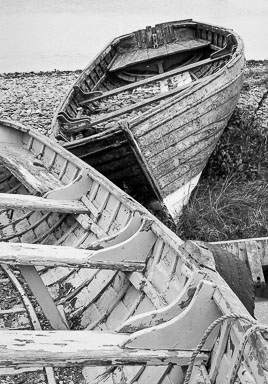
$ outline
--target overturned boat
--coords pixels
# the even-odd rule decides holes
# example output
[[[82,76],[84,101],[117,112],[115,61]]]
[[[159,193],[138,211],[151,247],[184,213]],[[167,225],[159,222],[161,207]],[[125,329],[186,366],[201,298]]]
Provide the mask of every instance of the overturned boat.
[[[205,166],[236,105],[242,85],[242,78],[244,66],[244,53],[243,42],[235,32],[227,29],[190,20],[184,20],[160,24],[119,37],[106,46],[82,73],[61,102],[52,122],[52,132],[64,147],[94,167],[119,186],[124,188],[134,197],[142,195],[144,201],[153,194],[165,204],[173,217],[178,214],[198,181],[201,173]]]
[[[46,382],[53,384],[58,380],[63,383],[162,383],[266,383],[268,379],[267,352],[267,328],[256,322],[217,271],[219,251],[207,244],[189,241],[185,243],[140,205],[88,165],[58,145],[25,127],[11,122],[0,121],[0,282],[1,286],[0,335],[0,372],[3,382]],[[251,288],[244,264],[232,260],[232,274],[237,267],[236,281],[239,295],[248,309],[253,315],[253,305]]]

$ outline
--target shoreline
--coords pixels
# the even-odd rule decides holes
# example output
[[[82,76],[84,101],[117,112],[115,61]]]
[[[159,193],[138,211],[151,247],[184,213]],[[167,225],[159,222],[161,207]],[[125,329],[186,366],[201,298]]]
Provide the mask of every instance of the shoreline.
[[[69,70],[65,70],[55,69],[53,70],[43,70],[35,71],[31,70],[27,71],[4,72],[0,72],[0,78],[5,76],[14,77],[18,76],[21,77],[22,75],[26,77],[32,77],[36,75],[41,75],[39,76],[46,75],[61,74],[65,74],[67,75],[75,73],[76,74],[80,74],[83,70],[84,69]],[[264,65],[268,65],[268,59],[260,59],[258,60],[252,59],[248,60],[246,60],[247,65],[259,65],[263,64]]]

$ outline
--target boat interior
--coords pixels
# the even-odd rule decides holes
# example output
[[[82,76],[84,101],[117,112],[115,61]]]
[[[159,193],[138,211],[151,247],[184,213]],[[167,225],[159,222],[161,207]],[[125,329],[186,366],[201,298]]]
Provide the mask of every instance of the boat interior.
[[[155,108],[165,101],[167,97],[172,97],[215,73],[229,61],[237,46],[236,38],[231,32],[222,28],[199,23],[188,20],[184,20],[177,22],[165,23],[134,32],[134,33],[117,38],[101,52],[99,56],[85,69],[59,108],[54,125],[56,138],[64,142],[80,141],[92,135],[97,135],[119,127],[120,120],[127,118],[134,118],[150,109]]]
[[[245,329],[242,320],[255,324],[253,319],[215,270],[213,262],[207,251],[194,242],[184,243],[138,204],[91,168],[59,146],[38,134],[12,122],[0,122],[1,147],[0,162],[0,280],[2,296],[0,314],[1,333],[0,352],[0,375],[11,383],[46,380],[50,384],[55,384],[55,380],[93,383],[152,383],[156,384],[195,383],[196,375],[220,384],[227,368],[231,377],[238,378],[238,383],[263,383],[258,378],[265,378],[266,360],[247,359],[243,353],[238,367],[236,356],[240,350],[240,341]],[[264,358],[267,349],[266,343],[261,335],[252,334],[258,343],[258,354]],[[192,354],[205,330],[215,322],[211,334],[207,336],[193,359]],[[255,343],[247,343],[247,354],[256,355]],[[233,326],[227,320],[235,319]],[[23,155],[24,163],[19,162]],[[66,379],[66,366],[69,371]]]

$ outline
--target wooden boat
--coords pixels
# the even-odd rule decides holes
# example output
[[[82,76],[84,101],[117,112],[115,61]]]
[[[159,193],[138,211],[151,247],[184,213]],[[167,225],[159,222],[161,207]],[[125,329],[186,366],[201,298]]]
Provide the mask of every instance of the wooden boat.
[[[222,241],[211,243],[221,247],[238,257],[245,263],[249,266],[254,283],[256,287],[260,287],[266,284],[266,280],[264,274],[264,269],[267,270],[268,264],[268,237],[263,237],[261,238],[254,238],[234,240]]]
[[[186,202],[235,107],[242,84],[242,77],[244,66],[244,50],[242,41],[238,35],[230,30],[189,20],[184,20],[160,24],[116,38],[102,50],[100,54],[91,62],[71,88],[62,101],[55,115],[52,125],[54,135],[64,147],[94,167],[119,186],[124,188],[135,197],[142,195],[143,201],[153,195],[163,201],[173,217],[180,212],[182,205]]]
[[[150,384],[171,383],[266,383],[268,378],[267,361],[267,329],[256,322],[216,270],[214,249],[202,243],[181,240],[140,205],[93,169],[58,145],[25,127],[11,122],[0,121],[0,206],[0,265],[1,302],[0,319],[0,363],[1,383],[42,382],[55,383],[55,376],[60,383],[146,383]],[[239,282],[242,274],[240,269]]]

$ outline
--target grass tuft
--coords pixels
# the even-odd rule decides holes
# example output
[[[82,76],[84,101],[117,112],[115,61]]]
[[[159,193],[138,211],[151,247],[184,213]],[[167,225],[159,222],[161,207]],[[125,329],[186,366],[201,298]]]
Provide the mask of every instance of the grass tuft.
[[[244,181],[238,180],[235,176],[231,177],[229,176],[223,181],[210,185],[201,185],[197,187],[189,203],[184,209],[183,213],[177,225],[176,232],[184,239],[196,239],[210,242],[248,238],[268,236],[268,183],[262,180],[252,181]]]

